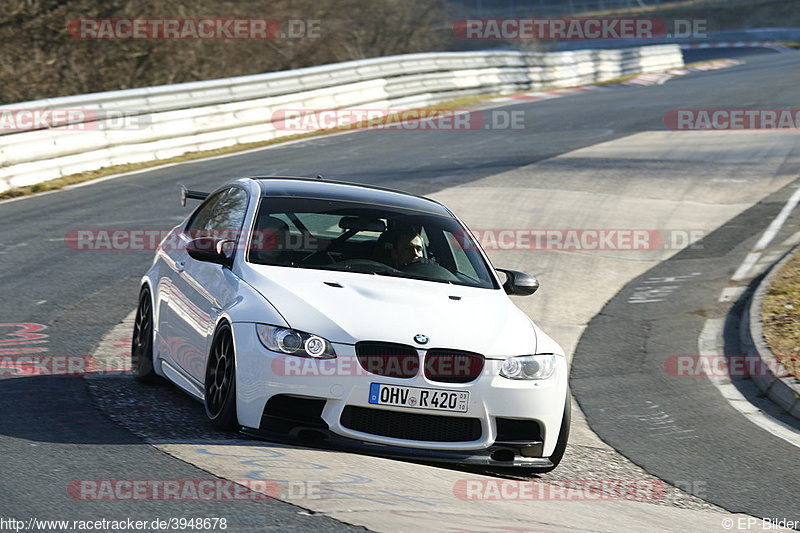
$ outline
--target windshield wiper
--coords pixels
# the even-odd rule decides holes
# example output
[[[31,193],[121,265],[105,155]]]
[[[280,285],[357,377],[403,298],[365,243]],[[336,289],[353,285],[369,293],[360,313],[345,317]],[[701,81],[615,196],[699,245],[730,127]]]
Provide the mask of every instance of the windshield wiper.
[[[350,272],[370,274],[375,274],[376,272],[368,267],[361,267],[349,265],[338,266],[336,265],[318,265],[298,263],[293,263],[288,265],[282,265],[286,266],[298,268],[325,270],[344,272]]]
[[[442,283],[453,284],[453,282],[449,280],[443,280],[415,275],[402,272],[402,271],[395,272],[383,271],[379,271],[374,274],[385,276],[396,277],[411,279],[437,282]]]

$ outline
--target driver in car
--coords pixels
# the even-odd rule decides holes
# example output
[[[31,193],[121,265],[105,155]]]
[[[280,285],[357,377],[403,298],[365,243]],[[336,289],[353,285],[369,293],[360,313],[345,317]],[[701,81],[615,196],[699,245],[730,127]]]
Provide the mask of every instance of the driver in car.
[[[419,233],[409,228],[398,231],[390,241],[391,245],[390,252],[391,263],[395,268],[400,269],[412,263],[425,263],[430,262],[424,258],[424,244],[422,238]]]

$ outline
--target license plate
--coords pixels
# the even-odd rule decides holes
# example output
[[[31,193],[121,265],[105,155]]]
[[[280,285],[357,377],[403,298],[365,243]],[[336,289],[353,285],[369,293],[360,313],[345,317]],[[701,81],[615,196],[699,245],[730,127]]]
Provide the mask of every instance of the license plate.
[[[422,409],[458,412],[466,412],[469,401],[469,392],[433,389],[372,383],[370,389],[369,404],[398,406]]]

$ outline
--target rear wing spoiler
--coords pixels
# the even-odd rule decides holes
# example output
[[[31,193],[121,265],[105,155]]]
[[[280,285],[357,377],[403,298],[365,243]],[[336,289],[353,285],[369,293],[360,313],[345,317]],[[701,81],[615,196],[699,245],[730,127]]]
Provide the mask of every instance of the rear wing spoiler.
[[[204,200],[209,196],[209,192],[205,192],[187,189],[185,186],[181,185],[181,192],[180,196],[181,202],[181,206],[185,208],[187,199]]]

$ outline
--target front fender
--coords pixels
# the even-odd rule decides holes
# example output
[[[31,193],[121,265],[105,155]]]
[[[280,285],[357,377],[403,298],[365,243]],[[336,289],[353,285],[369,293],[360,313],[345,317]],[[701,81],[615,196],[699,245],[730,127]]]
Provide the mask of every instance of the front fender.
[[[256,323],[261,323],[284,327],[290,327],[285,319],[275,307],[260,293],[247,283],[242,281],[239,285],[236,298],[227,306],[222,311],[220,315],[219,320],[225,319],[232,324],[245,322]]]

